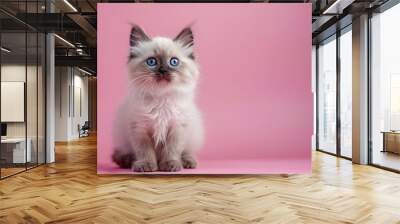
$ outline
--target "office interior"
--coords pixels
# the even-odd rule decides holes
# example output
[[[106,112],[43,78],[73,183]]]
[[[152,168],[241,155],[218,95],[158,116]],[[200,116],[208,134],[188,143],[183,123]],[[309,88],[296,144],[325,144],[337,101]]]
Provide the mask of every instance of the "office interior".
[[[0,178],[3,179],[47,163],[55,163],[55,143],[72,141],[87,136],[89,132],[96,134],[96,65],[95,40],[84,36],[82,29],[67,15],[59,16],[61,12],[74,12],[70,5],[62,1],[11,1],[7,0],[0,3],[0,34],[1,54],[0,58],[1,70],[1,108]],[[51,23],[47,23],[50,12],[54,15]],[[75,14],[76,19],[78,20],[84,17]],[[96,35],[95,29],[91,34]]]

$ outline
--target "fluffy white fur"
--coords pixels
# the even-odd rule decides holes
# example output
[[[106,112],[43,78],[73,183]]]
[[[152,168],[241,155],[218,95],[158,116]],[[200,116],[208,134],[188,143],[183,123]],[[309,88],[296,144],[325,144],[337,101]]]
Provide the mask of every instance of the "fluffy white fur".
[[[131,35],[131,54],[133,55],[128,64],[129,70],[129,92],[119,109],[114,124],[113,137],[115,145],[113,159],[120,167],[132,167],[134,171],[143,172],[158,171],[177,171],[183,168],[195,168],[197,164],[195,153],[202,145],[203,131],[200,113],[194,101],[196,85],[198,80],[199,74],[198,66],[193,58],[192,40],[193,36],[190,29],[174,40],[163,37],[148,38],[139,27],[134,27]],[[157,74],[146,66],[145,59],[154,56],[166,59],[173,57],[179,58],[180,63],[177,69],[169,71],[170,81],[156,79]]]

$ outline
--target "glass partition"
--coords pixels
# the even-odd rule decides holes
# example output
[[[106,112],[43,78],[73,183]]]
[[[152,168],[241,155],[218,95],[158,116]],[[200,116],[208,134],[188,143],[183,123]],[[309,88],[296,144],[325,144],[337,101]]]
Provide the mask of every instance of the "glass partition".
[[[1,136],[0,153],[0,177],[1,179],[39,165],[45,163],[45,65],[45,35],[39,31],[18,19],[16,17],[25,16],[26,12],[31,13],[39,13],[43,12],[44,1],[0,1],[0,7],[15,11],[8,13],[0,12],[0,45],[1,49],[0,64],[0,88],[1,92],[0,103]]]
[[[26,32],[15,33],[1,33],[1,40],[2,51],[1,62],[1,104],[0,108],[1,112],[1,124],[2,128],[1,145],[1,157],[2,161],[1,172],[2,178],[25,170],[27,162],[31,162],[31,152],[26,141],[26,94],[26,78],[27,70],[26,61],[27,57],[26,46]]]
[[[38,37],[37,33],[33,32],[28,32],[27,35],[27,76],[26,74],[27,79],[26,83],[27,87],[26,109],[27,117],[27,150],[31,152],[31,160],[27,164],[28,168],[32,167],[37,165],[38,151],[38,143],[37,138],[38,126],[37,128],[38,116],[37,109],[38,104],[37,99],[38,95],[37,94],[38,90],[37,86],[38,74],[38,54],[37,56],[38,51],[37,47]]]

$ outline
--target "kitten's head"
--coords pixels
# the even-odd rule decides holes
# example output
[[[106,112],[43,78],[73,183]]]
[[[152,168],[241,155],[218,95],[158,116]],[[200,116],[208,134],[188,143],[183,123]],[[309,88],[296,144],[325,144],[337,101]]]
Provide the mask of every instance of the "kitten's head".
[[[140,89],[140,91],[152,93],[163,93],[167,91],[192,90],[195,86],[198,78],[198,68],[193,56],[193,46],[194,42],[192,30],[188,27],[183,29],[174,39],[163,37],[158,37],[150,38],[138,25],[133,25],[130,36],[129,76],[133,88]]]

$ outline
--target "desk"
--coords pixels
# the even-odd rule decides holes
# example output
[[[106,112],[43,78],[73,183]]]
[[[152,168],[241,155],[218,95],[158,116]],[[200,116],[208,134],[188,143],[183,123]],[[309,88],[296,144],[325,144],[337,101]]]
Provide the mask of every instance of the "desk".
[[[398,154],[400,154],[400,132],[388,131],[384,132],[382,132],[383,134],[383,148],[382,152],[390,152]]]
[[[1,139],[1,150],[2,150],[1,154],[2,158],[0,159],[4,159],[7,163],[12,163],[16,164],[20,163],[31,162],[31,158],[32,156],[31,151],[31,147],[32,143],[30,138],[27,138],[27,142],[26,153],[25,150],[25,138],[4,138],[6,139]]]

